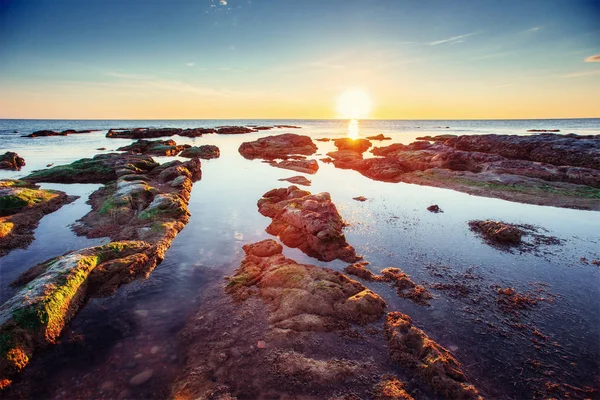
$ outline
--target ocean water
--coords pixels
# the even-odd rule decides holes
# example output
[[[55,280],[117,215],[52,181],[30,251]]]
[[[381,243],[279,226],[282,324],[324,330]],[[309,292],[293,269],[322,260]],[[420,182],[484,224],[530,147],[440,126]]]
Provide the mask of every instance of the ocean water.
[[[416,325],[457,356],[474,384],[491,398],[530,398],[549,378],[527,367],[532,359],[550,365],[560,379],[576,386],[595,386],[600,356],[600,268],[580,261],[600,258],[600,213],[536,206],[464,194],[450,190],[401,183],[393,184],[369,180],[355,171],[337,169],[321,162],[317,174],[307,177],[312,180],[311,193],[327,191],[349,225],[345,231],[349,243],[376,269],[399,266],[417,282],[425,285],[443,282],[436,271],[452,278],[470,272],[476,276],[481,302],[474,302],[431,288],[434,297],[431,307],[423,307],[398,297],[387,285],[366,284],[386,299],[389,311],[397,310],[410,315]],[[347,136],[348,121],[259,120],[221,121],[84,121],[0,120],[0,152],[15,151],[26,159],[27,165],[21,172],[0,171],[0,178],[18,178],[47,165],[67,163],[131,143],[129,139],[109,139],[104,136],[109,128],[155,127],[210,127],[224,125],[299,125],[302,129],[277,129],[242,135],[207,135],[197,138],[171,137],[179,143],[218,145],[222,157],[202,162],[203,179],[194,185],[189,207],[192,217],[183,231],[176,237],[164,260],[148,279],[123,286],[111,297],[91,300],[73,320],[61,343],[37,354],[20,378],[21,384],[33,387],[33,398],[162,398],[169,394],[169,386],[184,364],[185,349],[177,334],[199,307],[198,298],[208,286],[233,273],[243,256],[242,245],[271,237],[264,230],[271,221],[257,212],[256,201],[268,190],[289,185],[277,180],[299,174],[243,158],[236,151],[242,142],[274,134],[289,132],[331,138]],[[99,185],[41,185],[81,196],[77,201],[42,219],[30,248],[14,251],[0,259],[0,297],[2,301],[14,293],[8,284],[21,273],[37,263],[70,250],[103,242],[75,236],[68,227],[90,209],[85,200]],[[600,119],[573,120],[457,121],[359,121],[359,136],[382,134],[393,138],[380,144],[409,143],[420,135],[497,133],[525,135],[529,129],[560,129],[561,133],[600,134]],[[562,241],[561,245],[543,247],[540,253],[502,252],[485,244],[468,229],[467,221],[474,219],[493,219],[538,226]],[[521,322],[535,327],[548,337],[545,344],[534,343],[528,335],[508,327],[490,300],[497,287],[512,287],[521,292],[542,291],[550,299],[521,314]],[[24,138],[20,136],[42,129],[100,129],[96,132],[58,137]],[[346,265],[338,260],[327,263],[317,261],[294,249],[285,248],[284,254],[297,261],[342,270]],[[132,388],[127,385],[130,378],[150,367],[158,372],[145,386]],[[332,143],[315,142],[319,147],[317,159],[334,149]],[[425,208],[438,203],[445,213],[432,215]],[[112,381],[112,387],[100,395],[97,388]],[[369,199],[364,204],[351,199],[361,194]],[[177,157],[156,157],[160,163]]]

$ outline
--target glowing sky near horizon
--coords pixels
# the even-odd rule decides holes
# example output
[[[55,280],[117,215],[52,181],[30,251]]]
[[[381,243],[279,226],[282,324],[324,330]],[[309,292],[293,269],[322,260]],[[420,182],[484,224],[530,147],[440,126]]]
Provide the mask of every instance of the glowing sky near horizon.
[[[338,118],[340,95],[358,86],[370,98],[369,118],[458,119],[600,117],[600,3],[596,0],[480,0],[428,1],[406,0],[305,0],[173,0],[85,0],[0,0],[0,118],[102,118],[127,119],[230,118]]]

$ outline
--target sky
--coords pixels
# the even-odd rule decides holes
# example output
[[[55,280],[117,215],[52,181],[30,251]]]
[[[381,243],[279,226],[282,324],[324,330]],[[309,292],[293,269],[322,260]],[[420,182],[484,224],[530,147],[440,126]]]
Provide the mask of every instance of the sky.
[[[349,90],[366,94],[372,103],[367,117],[381,119],[480,119],[600,117],[600,0],[202,0],[0,0],[0,118],[81,119],[157,119],[278,118],[303,119],[339,118],[339,96]]]

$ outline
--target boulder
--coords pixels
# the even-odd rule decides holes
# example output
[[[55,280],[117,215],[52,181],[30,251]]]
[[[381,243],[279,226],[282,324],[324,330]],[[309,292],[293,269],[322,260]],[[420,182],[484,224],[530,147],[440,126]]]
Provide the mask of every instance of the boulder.
[[[174,140],[162,140],[152,141],[140,139],[130,145],[118,148],[117,151],[126,151],[135,154],[143,154],[159,156],[175,156],[183,150],[192,147],[189,145],[177,145]]]
[[[354,248],[347,243],[342,229],[345,225],[330,197],[329,193],[312,194],[295,186],[290,186],[286,188],[274,189],[264,194],[257,204],[261,214],[274,219],[267,229],[270,234],[279,236],[283,243],[291,247],[298,248],[307,254],[322,261],[330,261],[334,259],[339,259],[349,262],[355,262],[361,259],[356,253]]]
[[[372,144],[369,140],[361,138],[358,139],[346,138],[333,139],[333,141],[335,146],[340,150],[350,150],[359,153],[363,153],[370,148]]]
[[[16,153],[14,152],[7,152],[0,156],[0,169],[19,170],[26,165],[25,160]]]
[[[317,151],[317,147],[309,136],[299,135],[290,133],[264,137],[252,142],[245,142],[240,145],[239,150],[240,154],[247,159],[263,159],[267,160],[276,159],[286,159],[292,155],[312,155]]]

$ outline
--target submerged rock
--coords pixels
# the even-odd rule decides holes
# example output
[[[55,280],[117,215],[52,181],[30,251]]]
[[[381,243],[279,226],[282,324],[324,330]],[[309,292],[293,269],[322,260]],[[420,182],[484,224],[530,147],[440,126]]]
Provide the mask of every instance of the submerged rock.
[[[286,159],[292,155],[312,155],[317,151],[317,147],[309,136],[288,133],[277,135],[264,137],[252,142],[245,142],[240,145],[239,152],[245,159]]]
[[[311,185],[311,181],[305,177],[303,176],[294,176],[287,178],[279,179],[279,181],[286,181],[293,184],[300,185],[309,186]]]
[[[367,198],[363,196],[357,196],[359,197],[354,197],[353,200],[361,202],[363,202],[367,200]]]
[[[182,157],[190,158],[211,159],[220,158],[220,151],[218,147],[214,145],[203,145],[198,147],[190,147],[182,151],[180,155]]]
[[[225,127],[220,127],[216,129],[216,133],[219,134],[244,134],[258,131],[255,129],[250,128],[241,126],[223,126]]]
[[[175,156],[183,150],[192,147],[189,145],[177,145],[174,140],[164,140],[152,141],[140,139],[130,145],[118,148],[117,151],[125,151],[136,154],[143,154],[159,156]]]
[[[34,240],[34,230],[43,216],[57,210],[65,204],[75,200],[77,196],[67,196],[64,192],[53,190],[41,190],[38,186],[31,183],[17,180],[1,180],[0,185],[0,258],[15,248],[25,248]]]
[[[14,152],[7,152],[0,156],[0,169],[16,170],[20,170],[22,167],[26,165],[25,160],[16,153]]]
[[[345,225],[328,193],[312,194],[295,186],[291,186],[287,188],[274,189],[264,194],[257,204],[261,214],[274,219],[267,229],[270,234],[278,236],[286,246],[298,248],[305,253],[322,261],[330,261],[334,259],[339,259],[349,262],[355,262],[361,259],[356,253],[354,248],[347,243],[342,229]]]
[[[449,399],[482,399],[475,387],[468,383],[467,379],[462,371],[462,366],[450,352],[431,339],[420,329],[413,326],[411,318],[399,312],[389,312],[386,318],[384,331],[387,338],[391,360],[403,368],[410,370],[415,374],[437,394]]]

